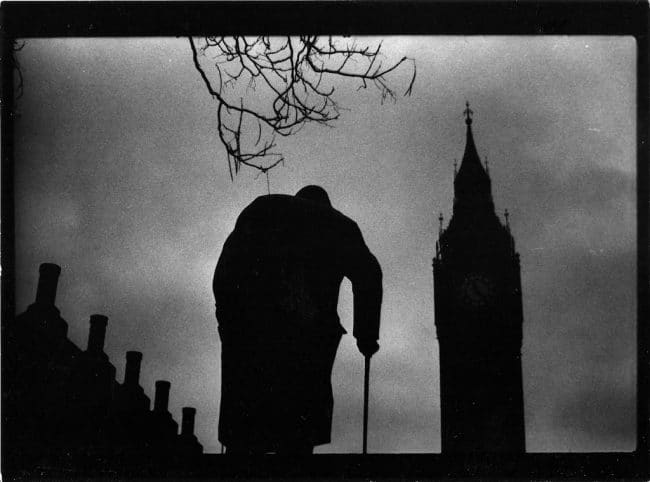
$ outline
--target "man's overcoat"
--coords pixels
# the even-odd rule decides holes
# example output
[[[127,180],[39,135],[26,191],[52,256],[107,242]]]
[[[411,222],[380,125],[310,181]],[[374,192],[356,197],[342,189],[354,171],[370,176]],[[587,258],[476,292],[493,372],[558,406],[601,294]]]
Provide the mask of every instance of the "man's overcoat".
[[[378,262],[368,249],[356,223],[331,207],[288,195],[269,195],[257,198],[239,216],[234,230],[225,242],[215,273],[213,284],[219,332],[222,343],[222,384],[219,429],[219,439],[226,447],[244,446],[272,452],[282,443],[322,444],[330,442],[333,401],[331,382],[331,370],[341,336],[346,332],[339,322],[337,308],[339,289],[344,276],[351,281],[354,299],[354,337],[377,341],[382,293],[382,276]]]

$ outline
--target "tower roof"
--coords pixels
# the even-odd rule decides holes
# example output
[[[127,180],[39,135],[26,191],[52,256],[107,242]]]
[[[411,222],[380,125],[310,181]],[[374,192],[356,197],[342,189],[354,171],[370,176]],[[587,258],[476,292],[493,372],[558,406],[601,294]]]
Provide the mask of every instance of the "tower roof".
[[[465,122],[467,126],[465,150],[460,167],[454,181],[455,194],[454,211],[454,215],[460,211],[466,212],[483,213],[487,210],[493,212],[494,209],[491,192],[491,183],[490,178],[485,168],[482,164],[479,157],[473,136],[472,127],[472,118],[473,112],[469,107],[469,103],[466,103],[465,116]]]
[[[466,143],[464,153],[458,174],[464,182],[480,182],[489,181],[489,176],[481,162],[477,150],[473,136],[472,127],[472,117],[473,112],[469,107],[468,101],[464,113],[466,117],[465,122],[467,126],[466,135]]]

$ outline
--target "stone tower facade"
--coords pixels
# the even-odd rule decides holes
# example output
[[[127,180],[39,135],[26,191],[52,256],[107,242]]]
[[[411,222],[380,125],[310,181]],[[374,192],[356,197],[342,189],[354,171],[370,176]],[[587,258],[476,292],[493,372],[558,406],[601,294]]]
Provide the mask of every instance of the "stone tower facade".
[[[467,135],[464,156],[454,179],[454,195],[453,214],[447,227],[443,230],[443,218],[440,214],[440,234],[433,263],[435,320],[440,353],[441,431],[443,453],[466,452],[525,452],[525,440],[521,358],[523,314],[519,256],[508,224],[507,210],[505,226],[496,215],[491,190],[491,181],[486,166],[482,165],[474,142],[472,130],[472,113],[468,104],[465,113]]]

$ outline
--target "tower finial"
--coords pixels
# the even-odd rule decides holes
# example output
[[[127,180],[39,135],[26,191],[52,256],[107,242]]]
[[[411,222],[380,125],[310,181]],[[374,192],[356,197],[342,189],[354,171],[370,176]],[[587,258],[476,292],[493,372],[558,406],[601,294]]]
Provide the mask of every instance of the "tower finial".
[[[509,224],[509,213],[507,209],[507,207],[504,212],[505,222],[506,222],[506,226],[508,229],[508,230],[510,229]]]
[[[444,220],[442,212],[440,212],[439,215],[438,219],[439,221],[439,234],[441,234],[443,229],[443,220]]]
[[[467,102],[466,100],[466,109],[462,112],[464,113],[466,117],[465,121],[468,126],[472,124],[472,119],[473,111],[470,109],[468,100]]]
[[[454,159],[453,167],[454,171],[454,178],[456,177],[457,173],[457,159]]]

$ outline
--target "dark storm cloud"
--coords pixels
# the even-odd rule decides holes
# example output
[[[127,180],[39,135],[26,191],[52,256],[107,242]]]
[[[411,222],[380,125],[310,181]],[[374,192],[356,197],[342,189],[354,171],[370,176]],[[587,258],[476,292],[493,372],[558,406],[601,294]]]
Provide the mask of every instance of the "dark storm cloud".
[[[545,329],[550,330],[561,329],[563,337],[569,335],[575,338],[592,338],[598,335],[598,329],[606,329],[609,348],[622,353],[630,354],[629,347],[634,345],[628,336],[635,326],[634,314],[636,309],[636,297],[634,291],[629,289],[630,280],[635,277],[636,267],[636,253],[631,251],[616,253],[603,252],[595,253],[566,253],[557,257],[556,262],[561,269],[556,272],[555,279],[559,282],[536,294],[535,304],[546,308],[551,316],[544,324]],[[577,307],[573,301],[577,298],[584,302],[584,306]],[[628,341],[627,345],[617,344],[618,336]],[[574,319],[570,325],[564,324],[562,319]],[[595,348],[590,344],[584,346],[588,349]]]
[[[632,372],[621,370],[622,365],[629,367],[635,359],[636,295],[630,288],[636,272],[636,253],[631,251],[620,252],[584,253],[570,252],[554,256],[553,264],[560,268],[551,274],[555,283],[544,286],[537,284],[536,295],[527,297],[526,304],[530,315],[526,321],[528,332],[528,346],[534,353],[544,349],[545,365],[559,371],[564,375],[571,373],[588,383],[592,378],[611,376],[613,380],[623,377],[631,383],[634,379]],[[581,301],[580,306],[575,303],[576,298]]]
[[[524,350],[527,356],[524,362],[524,371],[532,376],[523,379],[527,389],[528,423],[531,428],[538,426],[539,418],[547,415],[552,418],[555,430],[540,437],[538,443],[542,450],[575,450],[579,446],[581,451],[597,450],[601,447],[607,450],[631,450],[634,445],[634,409],[636,348],[635,335],[636,296],[632,289],[636,265],[635,251],[607,252],[586,252],[577,250],[550,255],[540,252],[537,266],[549,272],[540,274],[541,278],[551,276],[554,282],[543,284],[531,281],[528,286],[535,290],[535,296],[525,296],[526,312]],[[593,415],[596,410],[603,420],[614,420],[613,425],[622,427],[616,438],[610,437],[609,428],[599,428]],[[579,412],[580,402],[593,395],[597,397],[584,407],[587,412],[571,422],[571,414]],[[539,391],[540,387],[547,387],[551,392]],[[561,397],[553,396],[552,393],[562,393]],[[582,431],[591,422],[591,429]]]
[[[497,191],[497,196],[500,200],[501,207],[508,208],[511,213],[511,221],[520,235],[516,240],[523,251],[533,248],[544,249],[552,247],[546,245],[548,236],[544,233],[550,228],[555,229],[555,241],[564,240],[571,230],[577,228],[570,223],[577,221],[581,223],[580,229],[589,224],[598,227],[588,231],[583,229],[584,239],[589,238],[589,242],[599,249],[611,245],[612,236],[620,236],[618,242],[630,239],[629,225],[634,221],[635,175],[605,166],[581,165],[563,173],[554,172],[553,167],[528,161],[530,168],[523,170],[517,174],[516,180],[506,192]],[[574,213],[578,219],[566,219],[567,213]]]
[[[634,189],[635,179],[633,175],[621,172],[612,168],[595,166],[590,169],[581,166],[562,176],[555,175],[552,170],[544,171],[538,168],[528,170],[518,176],[518,182],[509,193],[510,196],[526,199],[526,204],[544,206],[540,215],[546,218],[553,218],[570,209],[596,213],[610,206],[612,202],[622,199],[631,204],[634,199]]]
[[[635,421],[634,412],[636,405],[634,397],[627,387],[622,388],[614,385],[593,387],[585,390],[570,399],[563,402],[557,411],[555,421],[556,425],[563,430],[573,434],[573,437],[585,439],[595,447],[608,446],[614,450],[618,447],[628,447],[631,442],[630,434],[635,432]]]

